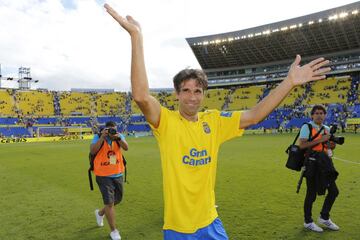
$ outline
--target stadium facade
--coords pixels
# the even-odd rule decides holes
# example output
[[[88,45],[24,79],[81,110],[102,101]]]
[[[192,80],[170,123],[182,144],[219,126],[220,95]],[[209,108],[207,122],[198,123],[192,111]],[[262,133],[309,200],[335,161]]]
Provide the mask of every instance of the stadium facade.
[[[258,82],[279,81],[285,76],[289,66],[297,54],[301,55],[304,62],[322,56],[331,60],[332,74],[338,74],[359,72],[360,68],[360,1],[351,4],[308,15],[287,20],[238,31],[198,37],[187,38],[188,43],[202,68],[207,72],[210,82],[210,87]]]
[[[257,96],[258,100],[262,99],[276,83],[284,79],[292,62],[297,54],[302,55],[302,64],[318,57],[325,57],[331,61],[330,66],[333,70],[327,75],[328,83],[312,83],[302,88],[295,89],[295,94],[291,93],[293,102],[284,100],[287,104],[283,104],[262,123],[254,127],[277,128],[282,128],[286,129],[299,126],[305,121],[309,120],[309,110],[313,104],[326,104],[329,110],[327,124],[336,123],[345,128],[348,122],[355,129],[359,123],[359,93],[358,89],[360,73],[360,1],[350,4],[304,16],[237,31],[189,38],[186,39],[200,65],[208,75],[210,89],[230,89],[231,96],[225,96],[223,110],[235,110],[233,102],[238,103],[237,96],[243,101],[251,97],[251,92],[258,91]],[[254,86],[264,86],[260,93]]]

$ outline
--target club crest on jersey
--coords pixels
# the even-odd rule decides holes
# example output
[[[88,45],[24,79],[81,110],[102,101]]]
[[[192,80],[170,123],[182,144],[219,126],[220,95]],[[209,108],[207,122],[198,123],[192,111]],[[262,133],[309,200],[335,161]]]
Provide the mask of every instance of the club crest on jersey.
[[[206,134],[209,134],[211,131],[209,126],[207,122],[203,122],[202,125],[203,123],[203,129]]]

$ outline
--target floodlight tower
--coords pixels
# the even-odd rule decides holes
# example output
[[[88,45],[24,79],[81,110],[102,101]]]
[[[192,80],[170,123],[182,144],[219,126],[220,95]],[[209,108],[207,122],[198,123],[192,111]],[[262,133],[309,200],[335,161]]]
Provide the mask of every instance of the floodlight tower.
[[[31,83],[36,83],[40,80],[36,80],[32,79],[31,75],[30,68],[24,67],[20,67],[18,70],[18,78],[10,77],[3,77],[2,74],[1,67],[1,63],[0,66],[0,89],[2,81],[12,81],[17,80],[17,81],[19,84],[19,89],[30,89],[31,85]]]
[[[34,80],[31,76],[31,69],[27,67],[20,67],[18,73],[18,77],[19,75],[17,82],[18,80],[19,85],[19,89],[30,89],[31,85],[32,82],[36,83],[40,80]]]

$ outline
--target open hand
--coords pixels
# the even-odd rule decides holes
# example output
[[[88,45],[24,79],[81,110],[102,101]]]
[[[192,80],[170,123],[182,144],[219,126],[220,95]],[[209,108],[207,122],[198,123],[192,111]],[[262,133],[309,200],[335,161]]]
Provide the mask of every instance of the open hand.
[[[291,66],[287,77],[293,87],[304,84],[308,82],[313,81],[324,79],[327,78],[325,74],[329,72],[331,69],[330,67],[323,67],[329,63],[329,60],[325,60],[324,58],[319,58],[312,61],[302,66],[299,65],[301,60],[301,59],[300,55],[297,55],[294,62],[293,62]]]
[[[132,36],[135,34],[139,33],[141,32],[141,28],[139,23],[130,16],[126,16],[126,18],[123,17],[116,12],[110,5],[106,4],[105,3],[104,7],[107,11],[123,28]]]

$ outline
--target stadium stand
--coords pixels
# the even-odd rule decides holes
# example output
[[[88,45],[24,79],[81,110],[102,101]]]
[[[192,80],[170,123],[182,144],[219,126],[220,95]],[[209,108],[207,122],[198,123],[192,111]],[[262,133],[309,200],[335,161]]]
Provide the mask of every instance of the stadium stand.
[[[177,108],[178,100],[176,99],[175,92],[173,91],[170,92],[166,91],[161,91],[157,93],[153,93],[153,96],[158,99],[159,102],[164,106],[172,110]]]
[[[93,100],[95,101],[96,111],[96,115],[119,115],[125,112],[126,97],[127,97],[126,93],[116,92],[111,93],[97,94],[93,95]]]
[[[225,103],[226,96],[229,94],[229,90],[223,89],[210,89],[205,92],[205,97],[203,103],[203,110],[212,109],[223,109],[223,107]]]
[[[186,39],[200,65],[209,78],[209,88],[205,93],[202,110],[215,109],[227,111],[248,109],[267,96],[272,89],[283,80],[296,54],[300,54],[304,63],[319,56],[323,56],[330,60],[331,71],[327,79],[295,88],[284,100],[279,107],[262,122],[250,129],[280,129],[289,130],[300,127],[302,123],[309,120],[311,107],[315,104],[325,104],[328,112],[325,123],[330,124],[335,123],[344,127],[348,118],[356,119],[360,117],[360,98],[359,91],[360,67],[360,1],[336,8],[308,15],[238,31],[190,38]],[[38,127],[45,127],[47,134],[64,134],[60,127],[75,126],[96,129],[107,121],[115,121],[119,126],[119,130],[133,134],[137,132],[148,132],[150,129],[139,109],[131,97],[131,93],[119,92],[112,90],[92,90],[78,89],[62,92],[51,92],[36,90],[25,91],[10,89],[0,89],[0,136],[11,136],[24,137],[33,136]],[[164,106],[170,109],[177,109],[177,99],[172,89],[154,89],[151,94]],[[53,126],[53,131],[48,127]]]
[[[11,94],[12,91],[8,89],[0,89],[0,116],[14,116],[15,114],[15,110],[14,112],[15,106],[15,98],[14,100]]]
[[[59,96],[60,101],[61,114],[66,116],[67,115],[80,115],[89,116],[91,113],[91,96],[89,93],[71,92],[61,92]]]
[[[16,92],[15,97],[17,104],[19,113],[23,115],[47,116],[51,116],[54,115],[54,110],[53,97],[52,93],[48,92],[36,91],[23,91],[19,90],[17,91]]]
[[[239,110],[248,109],[256,104],[259,100],[263,92],[263,86],[245,86],[247,87],[237,88],[229,97],[229,104],[227,110]]]
[[[347,76],[343,76],[334,78],[336,77],[329,78],[323,81],[319,81],[313,84],[311,88],[311,91],[308,95],[306,101],[307,104],[316,104],[343,103],[347,103],[347,98],[348,92],[350,88],[351,82],[351,78]]]
[[[11,137],[32,137],[32,136],[29,132],[25,127],[0,127],[0,136]]]

